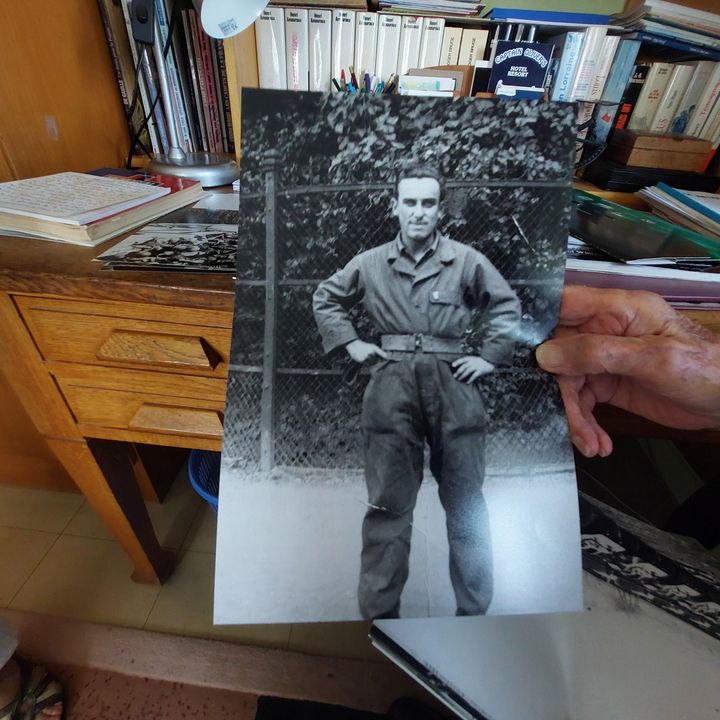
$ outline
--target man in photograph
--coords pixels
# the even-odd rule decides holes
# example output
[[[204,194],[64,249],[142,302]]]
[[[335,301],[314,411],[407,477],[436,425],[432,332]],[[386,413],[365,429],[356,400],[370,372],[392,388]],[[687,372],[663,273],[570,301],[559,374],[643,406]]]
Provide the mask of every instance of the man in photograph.
[[[490,603],[493,586],[491,544],[488,515],[482,491],[484,481],[486,418],[478,380],[511,358],[520,319],[520,302],[510,286],[483,254],[440,233],[437,228],[442,217],[443,177],[430,166],[408,165],[397,174],[392,210],[401,227],[395,239],[358,255],[316,289],[312,306],[326,353],[344,348],[355,363],[375,362],[363,400],[364,466],[369,501],[363,523],[359,599],[363,618],[399,617],[401,595],[408,576],[413,513],[423,474],[425,442],[430,447],[430,469],[437,482],[440,500],[446,514],[451,579],[459,615],[485,614]],[[348,313],[361,302],[381,337],[380,346],[361,340]],[[470,332],[481,336],[480,355],[465,354],[464,341]]]

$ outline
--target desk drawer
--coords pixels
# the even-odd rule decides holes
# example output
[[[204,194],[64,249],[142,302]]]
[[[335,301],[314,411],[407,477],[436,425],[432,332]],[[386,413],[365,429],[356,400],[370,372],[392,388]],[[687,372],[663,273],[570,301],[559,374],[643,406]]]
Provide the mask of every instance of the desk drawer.
[[[147,433],[221,439],[226,386],[224,379],[141,371],[124,370],[63,364],[51,365],[51,369],[64,396],[79,425],[85,430],[98,427],[138,433],[136,440],[142,441],[142,435]],[[92,431],[85,433],[92,437]]]
[[[122,367],[139,367],[162,371],[226,377],[231,333],[232,313],[225,312],[120,302],[91,302],[27,296],[14,296],[17,306],[45,360]]]

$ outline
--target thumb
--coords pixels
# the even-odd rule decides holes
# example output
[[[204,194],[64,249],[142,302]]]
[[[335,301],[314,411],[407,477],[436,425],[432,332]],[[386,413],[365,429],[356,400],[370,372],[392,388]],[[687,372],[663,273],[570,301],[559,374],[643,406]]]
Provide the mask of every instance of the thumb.
[[[670,351],[667,346],[669,339],[655,336],[645,337],[624,337],[590,334],[579,334],[572,336],[551,340],[539,346],[535,353],[538,364],[546,371],[567,375],[583,375],[606,374],[643,377],[657,376],[659,369],[657,363],[659,352]]]

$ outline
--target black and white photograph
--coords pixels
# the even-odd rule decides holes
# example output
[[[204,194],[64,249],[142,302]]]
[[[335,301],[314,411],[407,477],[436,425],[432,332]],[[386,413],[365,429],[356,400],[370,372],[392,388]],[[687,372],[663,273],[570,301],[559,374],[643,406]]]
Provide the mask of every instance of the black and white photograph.
[[[573,106],[533,101],[505,101],[246,90],[243,94],[242,151],[235,308],[221,470],[215,590],[216,624],[290,622],[573,611],[582,608],[579,518],[574,465],[561,398],[555,380],[536,366],[533,348],[550,336],[557,322],[567,244],[575,127]]]
[[[97,260],[104,262],[107,267],[121,269],[157,269],[212,272],[234,272],[237,246],[237,225],[192,222],[188,223],[156,223],[145,226],[140,233],[129,236],[98,256]]]

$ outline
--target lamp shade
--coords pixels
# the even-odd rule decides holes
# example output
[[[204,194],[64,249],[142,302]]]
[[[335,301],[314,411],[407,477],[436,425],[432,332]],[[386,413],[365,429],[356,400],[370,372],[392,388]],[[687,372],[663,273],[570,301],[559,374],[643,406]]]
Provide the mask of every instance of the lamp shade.
[[[241,32],[253,23],[260,15],[268,3],[268,0],[203,0],[201,10],[201,21],[203,28],[208,35],[220,39],[231,37]]]

